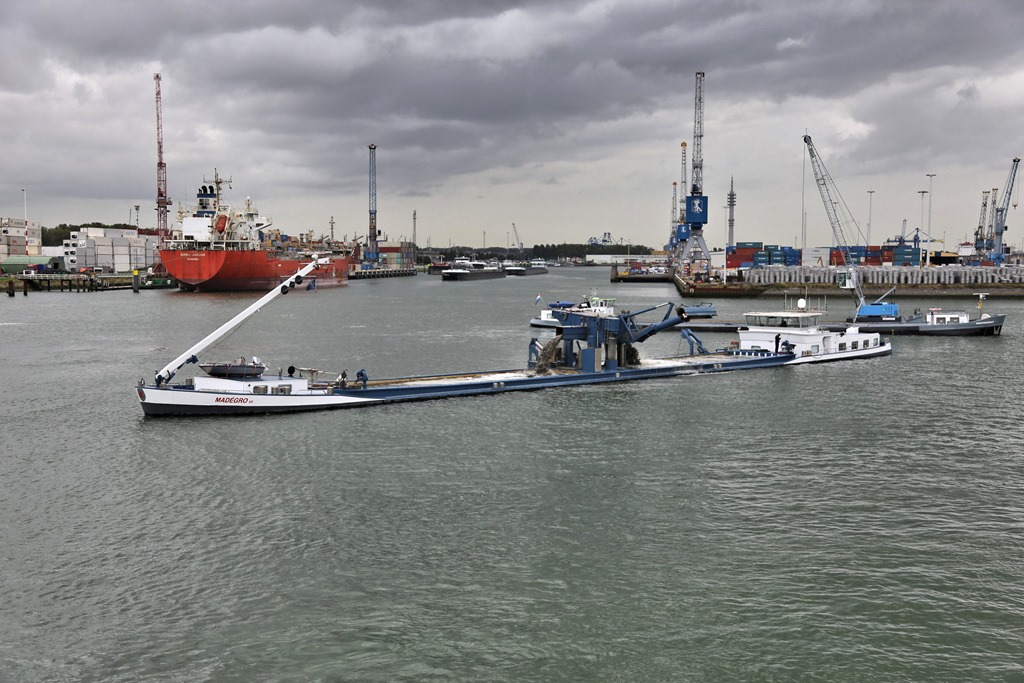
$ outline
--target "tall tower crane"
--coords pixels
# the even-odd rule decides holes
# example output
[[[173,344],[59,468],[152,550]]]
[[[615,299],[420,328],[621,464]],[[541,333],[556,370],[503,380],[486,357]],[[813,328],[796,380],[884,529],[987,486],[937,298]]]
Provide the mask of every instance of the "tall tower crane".
[[[520,257],[522,258],[524,251],[524,246],[518,234],[518,232],[514,222],[512,223],[513,231],[515,236],[516,244]]]
[[[674,206],[676,214],[671,229],[669,242],[670,248],[674,251],[684,245],[690,234],[686,219],[686,195],[688,182],[687,177],[687,141],[681,141],[681,172],[678,186],[674,183],[673,199],[676,199],[676,186],[679,192],[677,202]]]
[[[860,236],[860,229],[823,163],[809,135],[804,135],[803,140],[807,147],[814,176],[838,247],[847,270],[839,272],[839,284],[841,288],[851,290],[857,303],[857,308],[853,319],[881,316],[886,317],[898,317],[898,308],[896,304],[882,302],[887,293],[871,304],[866,304],[847,235],[847,228],[854,230]]]
[[[978,225],[975,232],[975,253],[980,257],[986,251],[986,222],[988,214],[989,194],[989,190],[982,191],[982,198],[981,209],[979,217]]]
[[[996,266],[1002,265],[1005,259],[1003,244],[1003,235],[1006,229],[1006,216],[1010,207],[1011,197],[1013,193],[1015,180],[1020,158],[1016,156],[1012,161],[1011,167],[1006,184],[1003,189],[1003,195],[1000,202],[995,207],[994,227],[993,232],[994,238],[991,259]]]
[[[678,187],[677,182],[673,181],[672,186],[672,206],[670,214],[670,221],[672,234],[674,235],[675,231],[675,227],[679,221]]]
[[[702,172],[703,168],[702,146],[704,110],[704,102],[703,87],[705,73],[696,71],[694,127],[691,195],[701,195],[703,186]]]
[[[689,229],[689,234],[683,247],[680,258],[681,262],[701,260],[709,262],[710,252],[703,237],[703,227],[707,222],[708,212],[707,197],[703,195],[703,167],[702,148],[704,109],[704,71],[696,72],[694,125],[692,171],[692,179],[690,189],[690,195],[686,200],[685,218]]]
[[[368,241],[367,247],[366,260],[370,262],[376,262],[378,259],[378,236],[376,222],[377,211],[376,204],[376,163],[375,156],[376,144],[369,144],[369,218]]]
[[[156,122],[157,142],[157,194],[156,199],[157,221],[157,231],[159,240],[161,244],[168,236],[167,220],[168,208],[171,202],[167,192],[167,183],[166,166],[163,156],[162,104],[161,89],[161,73],[155,73],[153,78],[155,83]]]
[[[685,205],[685,201],[687,182],[687,145],[686,141],[681,141],[681,172],[679,184],[680,193],[678,211],[678,223],[684,223],[686,219]]]

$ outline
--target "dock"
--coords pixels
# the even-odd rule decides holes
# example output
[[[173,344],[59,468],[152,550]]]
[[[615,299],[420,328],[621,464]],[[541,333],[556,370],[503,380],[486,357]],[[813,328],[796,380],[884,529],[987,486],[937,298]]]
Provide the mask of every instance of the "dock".
[[[356,270],[349,273],[349,280],[356,280],[415,276],[417,273],[415,268],[403,268],[399,269],[385,268],[376,268],[374,269]]]

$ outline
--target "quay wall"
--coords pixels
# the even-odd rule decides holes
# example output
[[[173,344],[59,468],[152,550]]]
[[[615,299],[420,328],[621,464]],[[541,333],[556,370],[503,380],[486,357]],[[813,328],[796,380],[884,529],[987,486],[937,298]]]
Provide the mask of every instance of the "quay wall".
[[[1024,266],[985,267],[955,266],[928,267],[924,268],[871,266],[861,266],[857,268],[862,287],[866,290],[886,289],[897,286],[941,291],[977,287],[991,287],[1024,296]],[[753,285],[807,285],[838,286],[838,272],[843,268],[814,266],[771,266],[744,271],[744,282]]]

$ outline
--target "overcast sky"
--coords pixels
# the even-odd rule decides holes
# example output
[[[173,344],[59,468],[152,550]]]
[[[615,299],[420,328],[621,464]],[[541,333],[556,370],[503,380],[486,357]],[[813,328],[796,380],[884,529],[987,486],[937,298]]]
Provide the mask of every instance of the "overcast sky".
[[[617,240],[660,246],[668,240],[673,181],[681,180],[680,142],[693,152],[695,72],[704,71],[703,179],[712,214],[705,233],[711,247],[725,244],[725,201],[731,177],[738,193],[735,239],[799,245],[803,210],[807,210],[807,246],[831,244],[831,233],[801,139],[807,131],[851,210],[866,232],[870,200],[872,244],[922,224],[951,246],[974,233],[984,190],[1005,185],[1013,157],[1024,152],[1024,9],[1019,0],[714,0],[571,1],[419,0],[356,3],[337,0],[90,0],[6,0],[0,7],[0,216],[27,217],[43,223],[126,222],[140,204],[140,226],[155,226],[156,122],[153,73],[162,73],[164,150],[171,200],[188,203],[214,168],[233,181],[227,198],[241,204],[247,196],[284,231],[329,234],[333,215],[336,238],[366,233],[368,220],[368,144],[376,143],[378,227],[392,239],[412,237],[414,209],[420,245],[506,246],[514,223],[524,244],[578,242],[609,232]],[[1007,242],[1024,243],[1024,224],[1011,209]]]

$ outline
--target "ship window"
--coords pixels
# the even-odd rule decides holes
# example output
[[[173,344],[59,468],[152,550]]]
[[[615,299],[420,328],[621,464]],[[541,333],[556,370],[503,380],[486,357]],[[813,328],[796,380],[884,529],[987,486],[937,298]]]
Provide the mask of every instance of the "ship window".
[[[811,345],[811,352],[814,354],[819,354],[820,352],[820,347],[818,344],[815,344]]]
[[[844,342],[840,342],[838,346],[838,350],[841,352],[846,350],[848,345]]]
[[[854,350],[858,349],[858,342],[856,341],[852,341],[851,344],[851,350]]]

